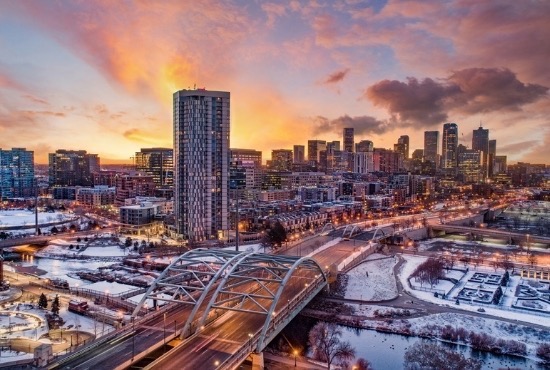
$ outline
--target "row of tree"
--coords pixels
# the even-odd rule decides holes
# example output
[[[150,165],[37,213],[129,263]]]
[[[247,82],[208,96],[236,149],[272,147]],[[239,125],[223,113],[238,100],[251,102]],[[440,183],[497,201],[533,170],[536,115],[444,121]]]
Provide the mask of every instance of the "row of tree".
[[[60,307],[60,303],[58,295],[56,295],[52,302],[51,307],[51,311],[54,315],[58,315],[59,313]],[[48,303],[47,296],[43,293],[39,296],[38,306],[43,309],[47,309]]]

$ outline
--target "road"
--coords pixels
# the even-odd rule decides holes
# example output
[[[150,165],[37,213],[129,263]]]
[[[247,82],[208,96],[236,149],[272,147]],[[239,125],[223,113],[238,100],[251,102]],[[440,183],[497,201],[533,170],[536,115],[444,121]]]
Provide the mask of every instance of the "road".
[[[153,365],[152,369],[172,370],[191,369],[216,369],[218,365],[235,353],[250,340],[249,333],[254,334],[261,330],[266,320],[266,316],[254,313],[248,313],[232,311],[226,314],[189,341],[177,347]],[[291,299],[298,295],[305,287],[304,280],[298,275],[296,279],[291,279],[276,307],[274,319],[279,315],[287,314],[285,312],[281,313]],[[243,308],[253,309],[252,302],[248,301]],[[270,288],[275,289],[279,286],[272,282]]]

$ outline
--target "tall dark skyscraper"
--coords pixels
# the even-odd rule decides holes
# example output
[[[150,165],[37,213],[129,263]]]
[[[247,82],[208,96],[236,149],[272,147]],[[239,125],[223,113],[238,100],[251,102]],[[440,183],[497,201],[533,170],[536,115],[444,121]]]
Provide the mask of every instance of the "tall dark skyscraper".
[[[488,166],[489,142],[489,129],[484,129],[480,126],[477,130],[473,130],[472,143],[472,149],[477,150],[482,152],[482,166],[483,178],[487,178]]]
[[[308,161],[311,162],[319,163],[320,161],[320,152],[326,150],[327,145],[326,141],[322,140],[308,140]]]
[[[496,154],[497,141],[495,140],[489,140],[488,161],[488,174],[489,176],[493,176],[494,172],[494,165]]]
[[[344,128],[343,131],[343,150],[350,153],[354,151],[354,128]]]
[[[356,152],[372,152],[374,149],[373,142],[369,140],[363,140],[356,144],[355,149]]]
[[[305,161],[305,146],[303,145],[294,145],[293,148],[293,163],[304,163]]]
[[[457,164],[457,158],[458,136],[458,127],[456,123],[445,123],[443,127],[442,146],[442,167],[449,172],[452,172],[452,170],[456,170]]]
[[[0,199],[19,197],[29,197],[34,195],[34,151],[28,151],[24,148],[13,148],[10,150],[4,150],[0,149]]]
[[[173,149],[169,148],[142,148],[140,152],[136,152],[135,156],[136,170],[144,173],[153,177],[155,185],[158,187],[171,187],[173,184],[174,165],[173,160]]]
[[[409,157],[409,136],[407,135],[403,135],[399,137],[397,144],[394,145],[394,151],[401,153],[404,159],[408,159]]]
[[[191,241],[199,241],[221,237],[229,229],[228,214],[229,165],[230,103],[230,92],[199,90],[180,90],[173,95],[174,111],[174,154],[175,170],[174,207],[177,233]]]
[[[439,167],[439,162],[438,158],[439,150],[439,131],[424,131],[424,160],[432,162],[436,164],[436,167]]]
[[[77,151],[61,149],[49,154],[49,182],[50,186],[93,186],[93,173],[99,172],[100,168],[100,162],[97,154],[89,154],[84,150]]]

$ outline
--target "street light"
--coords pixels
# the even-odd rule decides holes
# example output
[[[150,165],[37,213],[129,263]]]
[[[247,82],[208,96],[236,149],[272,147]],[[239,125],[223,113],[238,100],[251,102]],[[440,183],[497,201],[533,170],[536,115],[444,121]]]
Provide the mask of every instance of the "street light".
[[[297,367],[297,360],[298,350],[294,350],[293,353],[294,353],[295,361],[295,367]]]
[[[166,349],[166,311],[163,315],[163,331],[164,347],[164,352]]]

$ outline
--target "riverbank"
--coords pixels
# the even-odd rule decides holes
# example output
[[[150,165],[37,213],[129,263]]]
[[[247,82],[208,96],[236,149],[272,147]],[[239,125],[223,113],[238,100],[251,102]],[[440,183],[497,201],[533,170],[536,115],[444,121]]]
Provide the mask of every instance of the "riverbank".
[[[423,338],[470,347],[471,349],[499,355],[503,354],[521,357],[535,361],[539,361],[536,355],[538,345],[550,342],[550,331],[489,319],[454,313],[444,313],[412,318],[406,318],[410,314],[403,310],[397,310],[392,318],[379,319],[351,314],[337,314],[317,310],[307,309],[302,312],[302,315],[316,319],[335,323],[344,326],[356,329],[372,330],[383,333],[397,334],[409,337]]]

